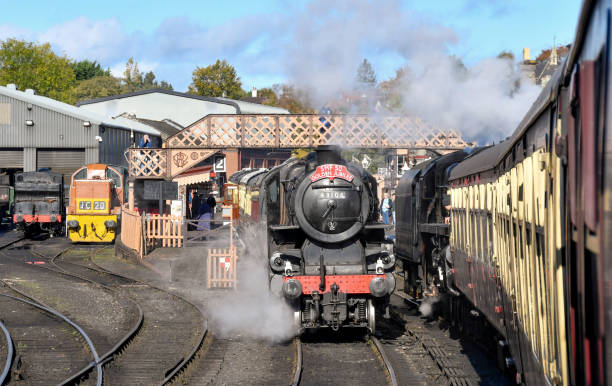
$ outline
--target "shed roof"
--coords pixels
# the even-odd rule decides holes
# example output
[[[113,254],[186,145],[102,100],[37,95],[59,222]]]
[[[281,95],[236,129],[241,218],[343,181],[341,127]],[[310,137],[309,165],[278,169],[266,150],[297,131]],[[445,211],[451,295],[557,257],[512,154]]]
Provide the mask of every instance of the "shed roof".
[[[148,125],[121,117],[111,118],[105,117],[53,99],[31,93],[18,90],[3,86],[0,86],[0,94],[28,103],[85,121],[89,121],[93,124],[129,130],[159,136],[160,131]]]
[[[179,92],[171,90],[159,88],[152,89],[144,90],[129,93],[82,101],[75,105],[80,106],[109,101],[117,99],[128,98],[154,93],[159,93],[173,96],[193,99],[222,104],[229,105],[235,108],[237,114],[271,113],[278,114],[287,114],[290,112],[283,108],[265,105],[226,98],[216,97],[210,97],[186,93]]]

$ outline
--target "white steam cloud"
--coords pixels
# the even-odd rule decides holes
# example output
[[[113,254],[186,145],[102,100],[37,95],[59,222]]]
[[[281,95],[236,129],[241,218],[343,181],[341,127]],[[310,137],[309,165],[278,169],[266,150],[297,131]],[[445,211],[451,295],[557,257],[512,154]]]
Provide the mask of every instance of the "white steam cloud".
[[[213,330],[216,336],[222,337],[239,335],[276,342],[285,340],[294,336],[297,332],[293,324],[293,311],[283,298],[272,294],[268,288],[268,267],[266,255],[264,248],[266,237],[256,237],[256,234],[252,234],[245,241],[247,247],[244,254],[239,256],[238,265],[238,289],[234,291],[222,292],[209,303],[206,310]]]
[[[442,128],[456,129],[461,133],[464,139],[475,140],[482,144],[493,141],[498,141],[510,135],[536,98],[541,89],[537,86],[520,78],[520,74],[511,60],[493,58],[485,60],[470,68],[463,68],[454,58],[444,55],[418,57],[415,62],[421,70],[409,71],[401,83],[402,110],[409,115],[417,116],[435,126]]]

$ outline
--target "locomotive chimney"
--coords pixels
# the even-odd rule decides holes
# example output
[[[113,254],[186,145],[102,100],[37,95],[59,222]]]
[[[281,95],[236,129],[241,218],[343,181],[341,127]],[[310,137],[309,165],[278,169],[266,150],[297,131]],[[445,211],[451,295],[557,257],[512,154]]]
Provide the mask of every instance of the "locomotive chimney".
[[[320,145],[315,149],[316,155],[316,159],[317,165],[328,164],[342,164],[344,163],[341,157],[340,151],[340,147],[335,145]]]

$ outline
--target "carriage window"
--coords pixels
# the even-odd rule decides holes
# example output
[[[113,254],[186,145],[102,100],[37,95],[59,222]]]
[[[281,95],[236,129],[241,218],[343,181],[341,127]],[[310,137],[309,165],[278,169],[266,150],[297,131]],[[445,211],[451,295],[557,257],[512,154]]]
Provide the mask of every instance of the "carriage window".
[[[113,180],[113,184],[115,188],[119,188],[122,186],[121,181],[121,177],[119,173],[118,173],[114,170],[110,168],[107,168],[106,175],[107,178]]]

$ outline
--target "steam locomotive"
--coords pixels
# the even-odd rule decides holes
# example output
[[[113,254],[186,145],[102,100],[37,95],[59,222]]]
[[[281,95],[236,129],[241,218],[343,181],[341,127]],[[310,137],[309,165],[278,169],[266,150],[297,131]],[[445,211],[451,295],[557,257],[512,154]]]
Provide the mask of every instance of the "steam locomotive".
[[[375,311],[385,312],[395,287],[394,269],[395,261],[392,244],[385,240],[385,225],[378,223],[378,210],[377,185],[375,179],[360,166],[349,164],[342,159],[339,148],[334,146],[320,146],[304,159],[293,158],[268,171],[259,170],[245,171],[231,181],[250,196],[241,200],[242,218],[247,214],[247,206],[251,217],[258,216],[257,223],[267,235],[267,256],[269,267],[270,290],[286,299],[294,308],[294,320],[298,330],[326,328],[337,330],[343,327],[362,327],[374,333],[376,326]],[[253,194],[256,186],[259,194]]]
[[[612,364],[611,340],[612,329],[612,145],[610,131],[611,106],[608,93],[612,63],[609,59],[612,30],[610,26],[611,1],[584,1],[575,41],[565,62],[548,83],[510,138],[496,145],[469,153],[461,152],[444,156],[414,169],[402,179],[397,196],[397,254],[405,270],[406,290],[415,297],[440,293],[450,294],[445,311],[462,324],[478,325],[477,335],[490,337],[496,348],[501,364],[515,376],[517,383],[535,385],[610,384]]]
[[[13,221],[17,229],[23,231],[27,236],[39,230],[47,231],[52,235],[62,235],[64,228],[65,214],[63,201],[64,197],[63,175],[50,172],[24,172],[15,174],[14,191],[14,202]]]

